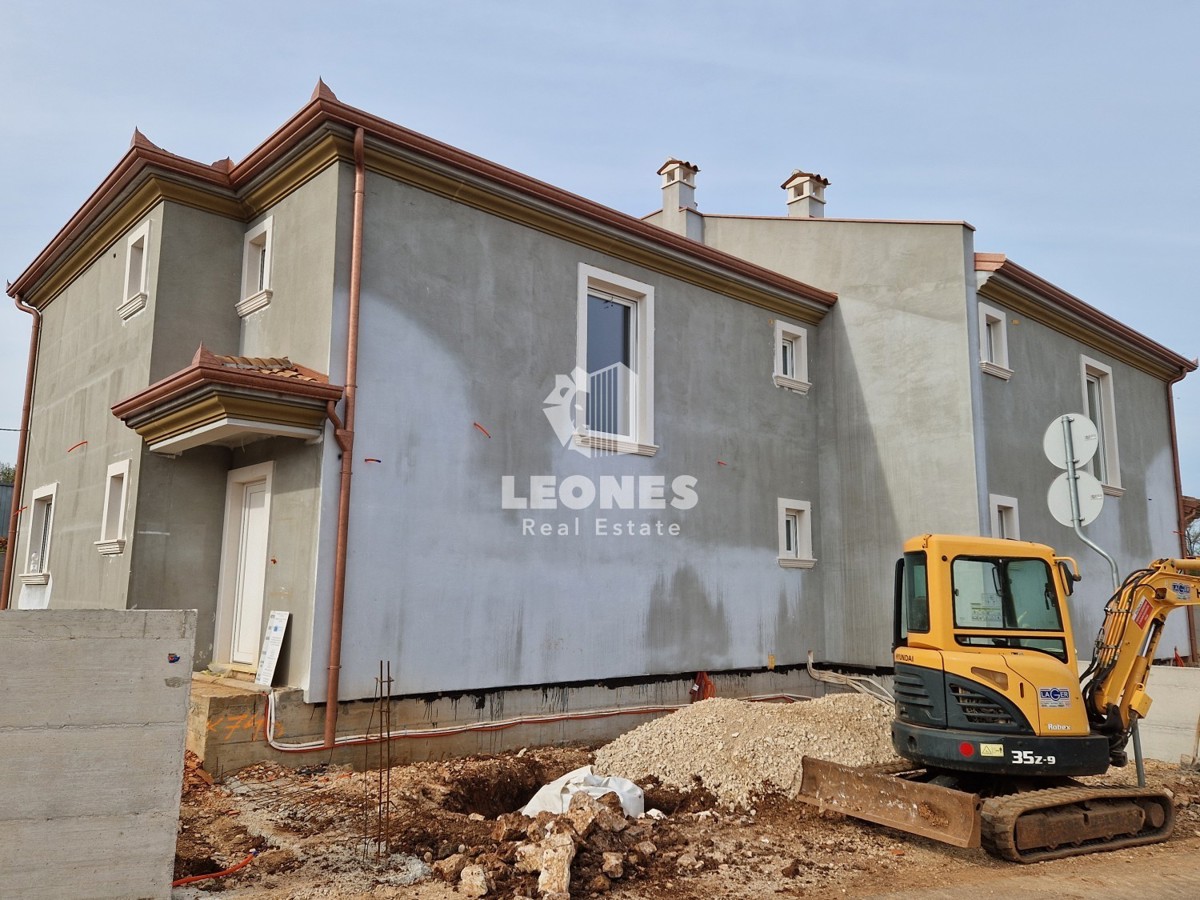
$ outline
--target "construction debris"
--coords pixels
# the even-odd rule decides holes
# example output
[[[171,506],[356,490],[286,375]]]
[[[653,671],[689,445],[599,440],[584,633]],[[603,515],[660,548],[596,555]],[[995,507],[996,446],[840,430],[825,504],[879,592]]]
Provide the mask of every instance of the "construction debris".
[[[795,703],[761,703],[713,698],[644,724],[596,752],[596,771],[621,776],[640,784],[649,779],[680,789],[705,788],[724,806],[748,809],[762,793],[778,792],[791,799],[798,795],[801,779],[801,757],[807,755],[855,766],[880,764],[896,760],[889,736],[893,709],[864,694],[835,694],[819,699]]]

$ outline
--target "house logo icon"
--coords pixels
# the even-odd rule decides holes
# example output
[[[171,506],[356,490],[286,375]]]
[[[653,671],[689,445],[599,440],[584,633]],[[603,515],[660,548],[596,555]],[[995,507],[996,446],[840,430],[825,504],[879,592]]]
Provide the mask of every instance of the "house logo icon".
[[[629,423],[632,412],[632,398],[636,396],[636,375],[625,365],[618,363],[590,374],[578,366],[569,374],[556,374],[554,387],[543,401],[543,410],[561,445],[588,457],[626,453],[617,445],[631,430]],[[578,440],[594,436],[600,438],[599,442]]]

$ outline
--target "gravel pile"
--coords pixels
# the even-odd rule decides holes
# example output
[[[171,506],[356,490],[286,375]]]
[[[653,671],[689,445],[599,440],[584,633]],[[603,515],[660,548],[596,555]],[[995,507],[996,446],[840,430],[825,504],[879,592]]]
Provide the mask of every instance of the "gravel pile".
[[[599,773],[624,777],[637,782],[653,777],[666,786],[691,789],[697,778],[724,806],[749,808],[757,795],[773,791],[795,798],[801,785],[801,757],[807,755],[849,765],[875,765],[896,759],[889,737],[893,708],[863,694],[835,694],[814,700],[788,704],[753,702],[715,698],[701,701],[630,731],[596,752],[595,767]]]

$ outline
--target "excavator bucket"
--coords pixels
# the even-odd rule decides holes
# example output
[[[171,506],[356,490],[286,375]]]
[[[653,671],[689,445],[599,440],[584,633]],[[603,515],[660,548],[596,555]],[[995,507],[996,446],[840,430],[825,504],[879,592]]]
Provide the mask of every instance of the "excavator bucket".
[[[919,781],[907,776],[919,774],[921,770],[901,769],[855,768],[805,756],[802,761],[802,777],[800,799],[819,807],[963,848],[978,848],[981,844],[981,801],[978,795]]]

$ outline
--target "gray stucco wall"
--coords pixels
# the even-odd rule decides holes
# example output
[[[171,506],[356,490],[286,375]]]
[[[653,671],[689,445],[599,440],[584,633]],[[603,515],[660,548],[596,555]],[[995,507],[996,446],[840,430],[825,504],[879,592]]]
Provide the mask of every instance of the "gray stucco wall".
[[[28,508],[34,490],[57,483],[54,505],[49,585],[20,585],[19,578],[27,564],[31,516],[22,514],[16,550],[13,591],[16,606],[26,608],[124,608],[130,573],[131,543],[122,555],[100,556],[93,543],[100,539],[108,465],[123,459],[131,460],[127,489],[133,497],[139,486],[140,439],[109,413],[111,404],[148,384],[152,335],[160,299],[157,282],[164,213],[161,203],[148,214],[150,226],[147,254],[148,299],[145,308],[125,321],[116,312],[122,303],[127,256],[126,235],[122,235],[46,307],[43,313],[23,494],[20,505]],[[133,534],[132,502],[126,526],[127,542]]]
[[[1052,480],[1062,472],[1044,457],[1041,438],[1050,423],[1062,414],[1084,412],[1081,355],[1112,367],[1122,497],[1106,496],[1102,513],[1084,533],[1116,558],[1122,577],[1153,559],[1178,555],[1174,471],[1169,441],[1170,427],[1166,385],[1158,379],[1029,318],[1007,314],[1007,339],[1012,377],[1008,382],[981,372],[989,491],[1018,499],[1021,538],[1048,544],[1079,561],[1085,576],[1070,604],[1078,650],[1087,659],[1103,619],[1103,607],[1112,590],[1110,569],[1106,561],[1079,540],[1072,529],[1057,522],[1047,509],[1046,494]],[[1176,645],[1184,655],[1188,647],[1185,615],[1181,612],[1169,620],[1160,645],[1162,655],[1169,656]],[[987,298],[988,305],[1003,310],[1001,303]]]
[[[823,563],[808,571],[781,569],[777,562],[777,497],[812,501],[820,541],[822,499],[817,478],[817,396],[830,388],[821,335],[810,329],[814,388],[807,398],[778,388],[772,383],[774,334],[771,314],[371,174],[367,183],[360,379],[341,696],[370,696],[380,660],[391,660],[397,693],[475,689],[742,667],[801,662],[810,647],[823,657]],[[580,262],[649,284],[655,288],[655,456],[585,456],[561,445],[542,410],[559,374],[569,374],[576,362],[576,310]],[[678,475],[697,478],[695,508],[621,511],[502,509],[501,478],[512,475],[526,497],[531,476],[663,476],[668,486]],[[680,526],[678,536],[597,536],[596,519]],[[323,691],[327,612],[318,609],[309,697]],[[569,527],[569,536],[523,535],[522,518]],[[336,454],[326,441],[327,480]]]
[[[821,340],[828,359],[829,385],[819,394],[821,534],[818,556],[825,561],[826,650],[833,661],[890,665],[893,565],[905,538],[925,532],[977,533],[980,526],[970,369],[969,309],[974,287],[972,232],[961,224],[844,221],[825,219],[765,219],[705,216],[706,244],[839,294],[837,304],[821,326]]]

